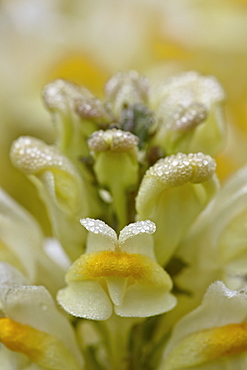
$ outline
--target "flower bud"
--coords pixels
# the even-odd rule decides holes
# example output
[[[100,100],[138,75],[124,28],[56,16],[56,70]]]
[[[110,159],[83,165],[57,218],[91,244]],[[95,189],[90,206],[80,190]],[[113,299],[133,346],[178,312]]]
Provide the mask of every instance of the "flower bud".
[[[109,101],[112,107],[112,110],[118,120],[119,116],[120,117],[122,109],[127,107],[132,104],[139,103],[147,103],[148,95],[149,84],[147,78],[138,74],[136,71],[129,71],[127,72],[120,72],[115,75],[106,83],[105,88],[105,93],[107,101]]]
[[[94,97],[92,93],[83,86],[79,86],[68,81],[60,79],[58,79],[46,85],[43,91],[43,98],[46,106],[53,115],[53,119],[55,123],[56,140],[56,144],[62,152],[66,154],[69,158],[77,162],[79,156],[88,154],[88,149],[86,144],[86,140],[91,133],[98,129],[98,124],[107,124],[111,122],[111,118],[107,112],[102,102]]]
[[[141,184],[139,190],[136,200],[136,208],[139,219],[143,219],[148,218],[157,224],[157,231],[154,237],[156,248],[155,250],[158,261],[162,264],[167,262],[174,252],[179,242],[195,219],[218,189],[218,182],[216,176],[214,175],[216,167],[215,161],[209,156],[199,153],[186,155],[186,154],[179,153],[160,160],[146,172]]]
[[[181,151],[185,153],[202,151],[203,153],[215,156],[222,147],[225,135],[224,118],[222,108],[225,96],[223,91],[217,80],[212,77],[204,77],[195,72],[186,72],[176,77],[172,77],[158,86],[154,86],[150,94],[150,106],[155,112],[158,123],[157,130],[151,145],[159,145],[167,155]]]
[[[177,284],[183,289],[189,288],[194,294],[201,296],[206,289],[208,285],[220,276],[222,281],[231,289],[240,289],[246,287],[247,261],[247,249],[246,244],[247,232],[246,228],[247,220],[247,166],[235,173],[229,181],[224,184],[218,193],[201,215],[199,220],[191,229],[184,240],[180,244],[178,252],[179,257],[184,260],[188,266],[176,279]],[[199,279],[194,279],[195,274]]]
[[[29,137],[21,137],[12,144],[10,156],[13,164],[20,170],[29,176],[30,180],[34,183],[38,190],[40,196],[46,205],[54,230],[55,234],[61,241],[69,255],[73,258],[81,252],[81,241],[83,238],[77,219],[84,214],[88,214],[89,205],[86,201],[85,192],[85,188],[82,180],[72,162],[59,151],[56,147],[47,145],[40,140]],[[73,233],[67,233],[67,229],[74,230]]]
[[[138,172],[139,168],[137,158],[137,152],[138,138],[129,132],[127,132],[115,129],[103,131],[101,130],[96,132],[89,138],[88,143],[91,152],[95,160],[94,169],[97,179],[100,185],[107,188],[110,192],[113,198],[113,207],[116,213],[119,223],[119,227],[123,226],[126,222],[127,213],[126,192],[128,189],[137,185],[138,179]]]

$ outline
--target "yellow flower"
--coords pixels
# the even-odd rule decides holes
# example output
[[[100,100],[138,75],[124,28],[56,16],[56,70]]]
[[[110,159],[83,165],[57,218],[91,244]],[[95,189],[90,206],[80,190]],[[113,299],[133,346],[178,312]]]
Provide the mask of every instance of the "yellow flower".
[[[180,151],[184,153],[188,153],[201,151],[205,154],[213,156],[219,153],[225,140],[225,120],[223,106],[225,95],[223,90],[217,79],[211,76],[203,76],[196,72],[190,71],[171,77],[151,86],[150,99],[150,106],[155,113],[158,124],[157,130],[152,141],[152,145],[160,145],[166,154],[173,154]]]
[[[78,346],[73,328],[65,316],[60,313],[48,291],[42,286],[32,286],[26,285],[26,280],[20,272],[6,263],[0,262],[0,269],[0,341],[1,345],[0,356],[1,369],[38,369],[65,370],[69,369],[78,370],[82,368],[83,363],[83,359]]]
[[[219,186],[218,180],[215,173],[216,165],[213,158],[202,153],[191,153],[187,155],[182,152],[160,159],[146,171],[141,183],[139,189],[136,199],[136,208],[139,220],[147,218],[156,223],[157,231],[154,237],[155,251],[158,262],[163,265],[168,262],[176,250],[179,243],[184,237],[200,212],[202,211],[213,196],[217,193]]]
[[[176,305],[176,298],[170,294],[172,282],[168,274],[156,263],[153,250],[153,242],[151,234],[155,232],[155,224],[148,220],[130,224],[122,229],[118,239],[114,230],[107,225],[103,221],[87,218],[81,220],[81,224],[89,231],[86,253],[76,260],[67,272],[66,279],[68,286],[58,292],[58,301],[66,311],[75,316],[98,320],[106,320],[112,315],[113,309],[117,315],[125,317],[146,317],[156,315],[170,310]]]
[[[79,365],[68,350],[60,340],[49,334],[39,330],[35,329],[28,325],[21,324],[8,318],[0,318],[0,341],[10,350],[14,352],[19,352],[27,356],[32,362],[36,363],[46,369],[53,369],[66,370],[68,367],[72,370],[79,370]]]
[[[208,289],[200,306],[185,316],[178,322],[168,343],[159,369],[166,370],[198,369],[202,370],[221,369],[246,369],[247,359],[246,353],[247,347],[247,336],[246,305],[247,301],[246,290],[237,291],[233,291],[225,287],[223,283],[219,281],[212,284]]]

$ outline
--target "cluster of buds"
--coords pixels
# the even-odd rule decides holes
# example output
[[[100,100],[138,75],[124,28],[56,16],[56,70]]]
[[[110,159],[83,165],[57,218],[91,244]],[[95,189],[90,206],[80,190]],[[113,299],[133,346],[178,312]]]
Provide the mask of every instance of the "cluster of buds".
[[[195,72],[187,72],[152,85],[147,78],[134,71],[117,73],[106,84],[103,100],[98,98],[85,88],[64,80],[57,80],[48,84],[43,91],[44,102],[51,114],[54,125],[55,141],[53,146],[33,137],[22,136],[13,143],[10,154],[12,163],[30,179],[47,209],[51,225],[53,241],[50,248],[35,220],[4,194],[0,197],[1,209],[6,211],[0,222],[2,272],[0,282],[0,340],[4,346],[0,356],[7,368],[64,370],[71,369],[155,369],[174,370],[194,368],[211,369],[246,365],[247,335],[246,317],[247,299],[245,278],[247,271],[243,261],[247,256],[243,227],[246,217],[246,187],[247,169],[243,170],[221,190],[216,173],[216,157],[223,145],[225,137],[224,93],[216,78],[202,76]],[[221,312],[217,304],[227,307]]]

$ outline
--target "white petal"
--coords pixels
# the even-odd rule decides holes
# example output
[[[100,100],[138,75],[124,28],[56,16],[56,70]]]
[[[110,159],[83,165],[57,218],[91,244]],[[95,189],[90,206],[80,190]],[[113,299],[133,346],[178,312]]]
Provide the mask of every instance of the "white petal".
[[[1,345],[0,358],[1,369],[8,370],[14,370],[18,369],[29,370],[41,370],[41,368],[37,365],[35,364],[33,365],[37,367],[30,367],[30,361],[27,356],[24,356],[23,354],[9,350],[8,348],[3,345]]]
[[[25,272],[32,281],[35,277],[36,273],[36,266],[37,258],[41,252],[41,248],[43,240],[42,232],[38,224],[32,216],[5,192],[0,188],[0,228],[1,240],[8,249],[10,253],[14,255],[19,261]]]
[[[13,286],[7,291],[3,301],[4,314],[11,319],[20,323],[23,324],[29,325],[38,330],[44,331],[60,339],[77,358],[79,362],[81,357],[75,337],[74,332],[69,322],[63,314],[59,312],[49,292],[43,286]]]
[[[56,238],[52,237],[46,237],[45,239],[44,248],[47,255],[64,270],[66,270],[70,267],[71,263],[71,261],[62,246],[60,242]]]
[[[210,285],[206,294],[205,295],[201,305],[182,318],[175,327],[172,335],[166,348],[165,357],[179,344],[182,339],[193,333],[207,329],[218,327],[230,324],[237,324],[246,321],[247,313],[246,309],[247,305],[247,290],[233,291],[225,287],[225,285],[219,281]]]
[[[25,276],[21,274],[21,272],[13,267],[13,266],[9,264],[4,262],[0,262],[0,286],[5,285],[10,285],[8,286],[15,285],[28,285],[28,281]]]
[[[150,234],[154,234],[156,227],[154,223],[148,220],[145,221],[140,221],[130,224],[122,229],[120,233],[119,240],[120,245],[123,252],[146,255],[154,260],[156,260],[154,253],[153,238]]]
[[[10,286],[15,285],[28,285],[28,281],[27,280],[19,271],[9,264],[4,262],[0,262],[0,310],[2,310],[3,306],[3,302],[5,298],[6,294],[6,293],[10,288]]]
[[[126,252],[132,254],[137,254],[144,255],[156,261],[156,258],[154,252],[154,244],[152,235],[146,234],[140,234],[127,239],[121,246],[121,250],[122,252]]]
[[[68,312],[74,316],[81,317],[94,320],[106,320],[111,316],[112,312],[112,306],[111,302],[109,298],[102,288],[97,282],[91,281],[85,281],[81,282],[71,283],[68,287],[63,289],[58,292],[57,299],[60,305]]]
[[[156,228],[155,224],[151,221],[150,220],[146,220],[144,221],[140,221],[133,223],[130,224],[123,228],[120,232],[119,240],[120,244],[122,244],[128,239],[133,237],[137,235],[144,234],[152,234],[155,232]]]
[[[117,242],[117,236],[115,231],[105,223],[102,221],[89,218],[85,218],[80,220],[80,223],[89,231],[87,243],[87,253],[98,252],[98,251],[109,250],[113,250],[115,249],[115,245]]]
[[[145,286],[138,284],[129,287],[126,292],[124,298],[123,304],[120,306],[115,306],[115,313],[120,316],[125,317],[147,317],[160,314],[168,311],[172,309],[176,304],[176,298],[165,289],[163,288],[157,288],[153,286]]]

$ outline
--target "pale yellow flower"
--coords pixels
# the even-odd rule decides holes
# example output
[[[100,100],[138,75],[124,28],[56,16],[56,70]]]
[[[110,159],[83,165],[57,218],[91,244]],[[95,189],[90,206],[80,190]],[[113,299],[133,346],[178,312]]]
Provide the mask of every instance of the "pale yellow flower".
[[[233,291],[225,287],[222,282],[214,282],[208,289],[200,306],[188,314],[179,321],[175,327],[170,339],[167,344],[159,369],[166,370],[198,369],[199,370],[230,369],[239,370],[246,369],[247,363],[247,357],[246,353],[247,347],[247,318],[246,311],[247,299],[246,290],[237,291]]]
[[[176,305],[176,298],[170,294],[172,282],[168,274],[156,263],[153,250],[153,243],[151,234],[155,232],[155,225],[150,221],[142,221],[130,224],[122,229],[118,239],[115,231],[102,221],[87,218],[81,220],[82,225],[89,231],[86,253],[76,260],[66,274],[67,287],[59,291],[57,297],[58,301],[66,311],[75,316],[98,320],[105,320],[109,318],[114,310],[117,315],[125,317],[146,317],[159,314],[170,310]]]
[[[60,313],[48,291],[42,286],[35,286],[27,285],[26,279],[16,270],[5,262],[0,264],[0,340],[1,344],[0,359],[2,369],[30,369],[41,370],[45,369],[68,370],[68,369],[79,370],[83,367],[83,360],[78,346],[73,328],[65,316]]]

